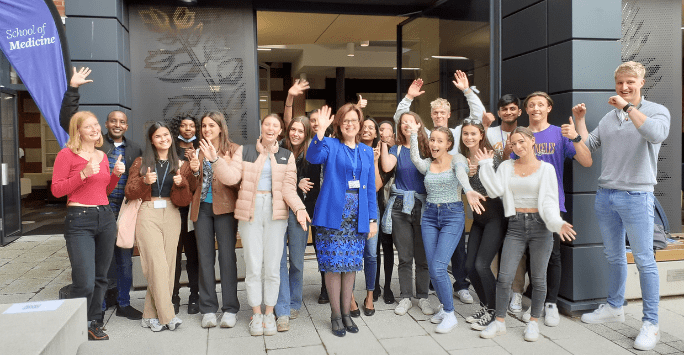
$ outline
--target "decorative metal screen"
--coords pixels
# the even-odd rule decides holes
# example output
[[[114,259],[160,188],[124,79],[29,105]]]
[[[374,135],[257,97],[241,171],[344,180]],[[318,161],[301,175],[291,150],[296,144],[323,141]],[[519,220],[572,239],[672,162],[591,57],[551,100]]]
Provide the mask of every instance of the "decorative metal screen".
[[[682,3],[678,1],[664,0],[623,0],[622,41],[622,61],[632,60],[642,63],[646,68],[646,80],[642,92],[647,100],[662,104],[669,109],[671,116],[670,134],[661,147],[658,162],[657,184],[655,191],[656,196],[665,209],[671,229],[675,232],[681,231],[681,202],[680,198],[681,182],[681,144],[682,114],[680,110],[682,99],[681,81],[682,75],[682,54],[681,21]]]
[[[225,115],[231,139],[241,144],[254,141],[258,135],[258,113],[257,109],[254,17],[251,8],[236,8],[232,5],[220,8],[130,5],[129,9],[130,17],[130,44],[133,100],[132,115],[138,122],[130,125],[140,130],[131,132],[138,141],[144,142],[143,128],[148,121],[164,120],[168,121],[177,116],[192,116],[198,118],[206,111],[217,110]]]

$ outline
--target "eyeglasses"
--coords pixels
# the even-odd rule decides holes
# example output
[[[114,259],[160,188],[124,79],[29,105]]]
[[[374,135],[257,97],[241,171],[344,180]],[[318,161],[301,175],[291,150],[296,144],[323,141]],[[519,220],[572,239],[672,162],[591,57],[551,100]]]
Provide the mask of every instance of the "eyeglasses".
[[[482,124],[482,121],[479,119],[473,119],[467,118],[463,120],[463,124]]]
[[[343,120],[342,124],[346,126],[349,126],[359,124],[360,121],[357,119],[353,119],[355,120]]]

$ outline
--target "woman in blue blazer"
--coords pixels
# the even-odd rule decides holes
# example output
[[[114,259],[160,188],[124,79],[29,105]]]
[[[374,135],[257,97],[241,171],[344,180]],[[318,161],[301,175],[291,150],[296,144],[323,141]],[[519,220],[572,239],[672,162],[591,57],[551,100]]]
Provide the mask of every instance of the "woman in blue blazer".
[[[330,299],[332,331],[337,336],[344,336],[346,332],[357,333],[358,328],[350,316],[351,295],[355,277],[355,272],[363,270],[363,254],[366,239],[374,236],[377,232],[377,208],[373,149],[359,142],[362,113],[361,109],[352,104],[344,104],[335,115],[330,117],[331,109],[325,105],[320,111],[318,129],[308,148],[307,159],[311,164],[325,164],[322,184],[315,208],[313,223],[316,227],[316,239],[317,255],[320,271],[325,272],[325,280]],[[336,138],[324,138],[325,131],[332,123]]]

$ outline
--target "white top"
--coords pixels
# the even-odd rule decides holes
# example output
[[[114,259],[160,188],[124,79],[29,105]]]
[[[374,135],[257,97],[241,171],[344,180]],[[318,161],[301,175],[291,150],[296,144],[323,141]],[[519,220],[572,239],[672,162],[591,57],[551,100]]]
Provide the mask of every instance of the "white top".
[[[540,169],[539,169],[528,176],[524,177],[518,175],[512,170],[509,185],[509,189],[512,191],[515,208],[538,208],[538,193],[541,182],[540,177]]]
[[[505,143],[511,132],[502,131],[501,126],[497,126],[495,127],[489,127],[486,133],[487,139],[491,146],[496,150],[504,151]]]
[[[553,165],[542,161],[540,166],[536,172],[530,176],[538,175],[539,185],[537,192],[537,196],[538,202],[536,207],[545,223],[548,230],[559,234],[565,222],[560,216],[559,202],[558,197],[558,185]],[[479,167],[480,179],[486,190],[490,198],[502,197],[504,208],[505,216],[509,217],[516,214],[515,207],[514,194],[512,190],[511,179],[514,173],[514,160],[503,161],[500,165],[495,173],[492,158],[479,161]]]

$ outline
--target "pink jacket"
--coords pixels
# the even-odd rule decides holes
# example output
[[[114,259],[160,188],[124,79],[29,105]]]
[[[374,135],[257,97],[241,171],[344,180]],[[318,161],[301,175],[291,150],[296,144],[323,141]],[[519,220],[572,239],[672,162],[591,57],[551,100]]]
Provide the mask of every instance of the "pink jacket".
[[[252,221],[254,216],[254,208],[258,182],[266,159],[270,159],[272,172],[272,186],[273,220],[287,220],[289,216],[288,205],[294,212],[306,208],[296,192],[296,168],[294,155],[289,151],[280,147],[277,142],[272,147],[264,147],[258,140],[256,145],[247,145],[239,147],[229,162],[220,157],[213,167],[215,178],[224,185],[233,185],[240,183],[234,215],[237,220]]]

